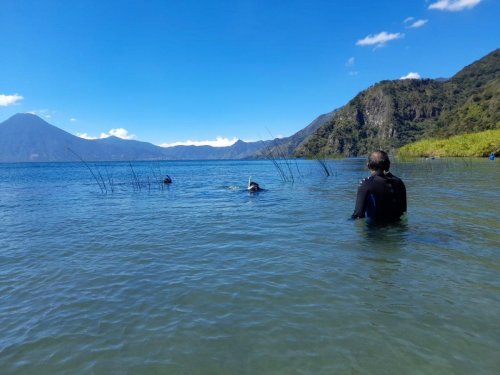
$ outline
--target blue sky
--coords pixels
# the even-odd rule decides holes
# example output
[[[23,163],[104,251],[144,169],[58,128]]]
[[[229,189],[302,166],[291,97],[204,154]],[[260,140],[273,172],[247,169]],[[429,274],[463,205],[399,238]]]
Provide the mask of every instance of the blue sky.
[[[495,0],[315,1],[202,1],[147,1],[109,1],[2,0],[0,10],[0,122],[17,112],[32,112],[70,133],[96,137],[112,134],[158,144],[171,144],[181,141],[215,141],[224,144],[224,139],[260,140],[278,136],[288,136],[303,128],[319,115],[344,105],[358,92],[383,79],[398,79],[407,76],[428,78],[447,77],[498,47],[500,39],[500,2]]]

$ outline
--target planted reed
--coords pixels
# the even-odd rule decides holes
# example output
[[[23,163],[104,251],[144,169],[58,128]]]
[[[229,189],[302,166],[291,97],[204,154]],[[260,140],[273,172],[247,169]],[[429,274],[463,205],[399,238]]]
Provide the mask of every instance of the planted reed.
[[[317,155],[315,159],[318,163],[320,165],[321,169],[326,176],[328,177],[332,175],[333,173],[331,168],[326,158],[322,155]]]
[[[90,172],[100,189],[102,194],[107,194],[107,190],[106,185],[103,179],[101,174],[100,174],[98,169],[96,167],[98,173],[100,177],[100,181],[92,169],[86,161],[78,154],[73,150],[71,148],[67,147],[67,149],[81,161],[87,168]]]
[[[136,173],[131,163],[132,162],[129,162],[129,166],[131,171],[132,177],[132,183],[134,187],[134,191],[135,190],[141,191],[141,185]]]
[[[294,182],[295,178],[292,167],[291,161],[289,157],[275,138],[272,142],[273,147],[268,143],[262,142],[264,146],[265,154],[266,159],[271,160],[279,175],[283,182]],[[295,167],[299,176],[301,176],[299,168],[297,163],[295,160]]]
[[[105,166],[105,170],[108,182],[112,193],[114,193],[114,188],[113,179],[108,170],[107,166]]]
[[[157,178],[157,176],[152,166],[150,164],[150,169],[153,175],[153,181],[158,184],[158,190],[162,190],[162,185],[163,185],[159,178]],[[149,180],[149,175],[148,178]]]

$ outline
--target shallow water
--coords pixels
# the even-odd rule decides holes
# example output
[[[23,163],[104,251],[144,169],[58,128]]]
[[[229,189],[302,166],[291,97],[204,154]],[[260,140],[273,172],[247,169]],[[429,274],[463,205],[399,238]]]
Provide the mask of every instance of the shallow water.
[[[500,369],[500,284],[499,163],[485,160],[437,160],[395,164],[393,170],[408,185],[409,213],[398,225],[376,228],[346,220],[352,212],[358,180],[368,175],[360,158],[329,162],[333,175],[326,178],[315,161],[298,161],[282,166],[295,182],[283,182],[271,161],[145,162],[132,165],[141,186],[139,191],[129,163],[100,163],[90,165],[102,175],[109,193],[104,195],[84,164],[0,164],[0,369],[2,374],[158,374],[247,374],[270,373],[322,374],[341,373],[415,373],[492,374]],[[267,190],[256,195],[244,191],[249,175]],[[152,180],[167,173],[173,177],[173,185],[163,187]]]

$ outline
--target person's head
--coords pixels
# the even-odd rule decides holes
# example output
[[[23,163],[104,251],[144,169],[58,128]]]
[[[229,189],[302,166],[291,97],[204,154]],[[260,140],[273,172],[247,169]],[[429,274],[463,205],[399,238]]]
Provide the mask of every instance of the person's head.
[[[255,192],[260,190],[260,186],[255,182],[250,182],[248,188],[249,191],[251,192]]]
[[[388,154],[385,151],[379,150],[372,152],[368,158],[368,161],[367,166],[371,171],[380,172],[385,172],[389,171],[390,166],[390,162]]]

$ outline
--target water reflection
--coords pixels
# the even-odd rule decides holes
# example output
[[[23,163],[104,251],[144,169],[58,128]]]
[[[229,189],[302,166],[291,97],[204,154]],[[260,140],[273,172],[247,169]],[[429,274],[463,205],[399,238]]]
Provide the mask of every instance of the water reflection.
[[[359,236],[363,245],[357,254],[358,266],[364,273],[364,293],[360,304],[365,312],[367,321],[381,332],[387,330],[393,323],[394,318],[402,319],[407,316],[415,304],[412,296],[408,294],[409,286],[413,283],[411,273],[407,272],[407,248],[409,228],[408,222],[406,217],[399,222],[391,224],[377,225],[361,222],[356,227]]]
[[[403,217],[400,221],[393,223],[371,223],[360,221],[358,221],[356,227],[359,237],[367,241],[368,248],[371,250],[380,250],[384,251],[391,250],[398,250],[407,243],[409,228],[407,217]]]
[[[367,270],[368,277],[375,285],[380,284],[384,289],[394,285],[394,274],[400,270],[402,257],[404,257],[404,249],[407,244],[408,238],[409,227],[407,219],[403,218],[402,220],[396,223],[388,224],[370,224],[363,222],[359,222],[360,225],[355,225],[360,237],[362,245],[358,258],[362,262]]]

